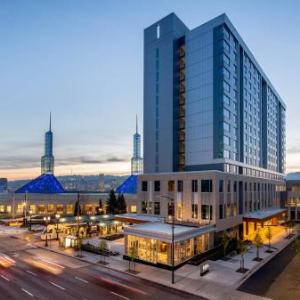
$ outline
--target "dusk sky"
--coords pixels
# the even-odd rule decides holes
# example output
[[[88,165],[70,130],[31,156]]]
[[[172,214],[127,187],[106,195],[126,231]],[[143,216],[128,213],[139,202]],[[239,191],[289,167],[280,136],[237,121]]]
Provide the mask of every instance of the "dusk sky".
[[[130,158],[132,154],[132,135],[135,129],[135,115],[138,114],[142,132],[143,92],[143,29],[171,12],[175,12],[189,28],[193,28],[225,12],[239,32],[287,105],[287,172],[300,170],[300,117],[299,82],[300,60],[300,1],[224,1],[181,1],[141,1],[107,1],[66,1],[62,0],[30,1],[0,0],[0,125],[0,177],[16,178],[32,178],[40,174],[40,158],[43,153],[44,133],[48,128],[50,110],[53,116],[54,152],[56,162],[55,175],[80,174],[126,174],[130,172]]]

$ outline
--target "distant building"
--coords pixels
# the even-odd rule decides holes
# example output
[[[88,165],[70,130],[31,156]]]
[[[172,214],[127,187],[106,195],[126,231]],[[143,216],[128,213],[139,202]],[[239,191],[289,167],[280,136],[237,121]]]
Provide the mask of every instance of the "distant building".
[[[131,160],[131,174],[133,175],[137,175],[142,173],[143,171],[143,159],[141,156],[141,136],[138,132],[138,121],[136,116],[136,131],[133,137],[133,156]]]
[[[7,178],[0,178],[0,193],[3,193],[8,191],[8,182]]]
[[[291,173],[287,175],[286,182],[286,194],[284,198],[285,200],[286,198],[286,207],[288,208],[288,212],[289,218],[292,221],[300,222],[300,172],[295,172],[297,173]]]
[[[52,174],[54,173],[54,165],[53,146],[53,134],[51,128],[51,114],[50,112],[50,117],[49,132],[48,130],[45,134],[45,152],[41,159],[41,174],[47,174],[45,173]]]

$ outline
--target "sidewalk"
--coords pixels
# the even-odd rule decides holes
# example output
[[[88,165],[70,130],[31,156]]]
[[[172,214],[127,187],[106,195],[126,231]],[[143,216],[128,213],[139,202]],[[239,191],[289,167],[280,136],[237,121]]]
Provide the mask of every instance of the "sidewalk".
[[[260,249],[260,257],[264,259],[260,262],[252,261],[256,254],[256,249],[252,246],[244,256],[245,262],[245,268],[249,269],[248,273],[243,274],[236,272],[240,265],[240,254],[227,261],[220,260],[216,261],[208,261],[210,268],[210,272],[200,278],[199,270],[199,266],[195,266],[187,264],[182,267],[175,272],[175,284],[171,285],[171,272],[169,271],[146,265],[140,264],[136,264],[136,270],[140,273],[132,275],[157,283],[209,299],[216,300],[248,300],[269,299],[249,294],[236,290],[245,280],[293,241],[285,239],[286,234],[283,233],[279,236],[275,236],[273,245],[277,250],[272,253],[266,253],[267,245]],[[104,267],[123,272],[128,272],[128,261],[124,261],[122,255],[114,257],[107,257],[105,261],[109,264]],[[66,249],[59,248],[57,242],[52,241],[51,247],[46,249],[65,255],[75,257],[79,252],[72,249]],[[102,259],[99,255],[82,251],[85,257],[79,259],[82,261],[103,266],[97,263]],[[35,244],[44,249],[44,241]]]

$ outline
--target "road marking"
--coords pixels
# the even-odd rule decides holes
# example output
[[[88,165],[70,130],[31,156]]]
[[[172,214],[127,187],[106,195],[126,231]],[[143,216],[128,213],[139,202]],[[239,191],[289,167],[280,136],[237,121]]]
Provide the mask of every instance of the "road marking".
[[[25,289],[23,287],[22,290],[23,291],[27,294],[32,297],[34,297],[34,295]]]
[[[26,272],[34,276],[36,276],[38,275],[33,272],[29,270],[26,270]]]
[[[65,288],[51,281],[49,281],[49,283],[58,288],[62,290],[65,290]]]
[[[129,300],[131,299],[120,294],[114,292],[110,292],[110,293],[123,299]]]
[[[88,283],[88,281],[79,277],[75,276],[75,280],[76,279],[82,282],[87,283]]]
[[[5,276],[1,274],[0,276],[1,276],[4,280],[9,281],[11,280]]]

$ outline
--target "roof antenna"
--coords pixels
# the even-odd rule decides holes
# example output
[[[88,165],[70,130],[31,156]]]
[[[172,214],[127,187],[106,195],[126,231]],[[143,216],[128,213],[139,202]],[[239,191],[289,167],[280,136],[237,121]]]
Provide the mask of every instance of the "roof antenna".
[[[49,130],[51,133],[51,124],[52,126],[51,121],[52,121],[51,118],[51,110],[50,112],[50,117]]]
[[[136,113],[136,133],[138,133],[138,117]]]

